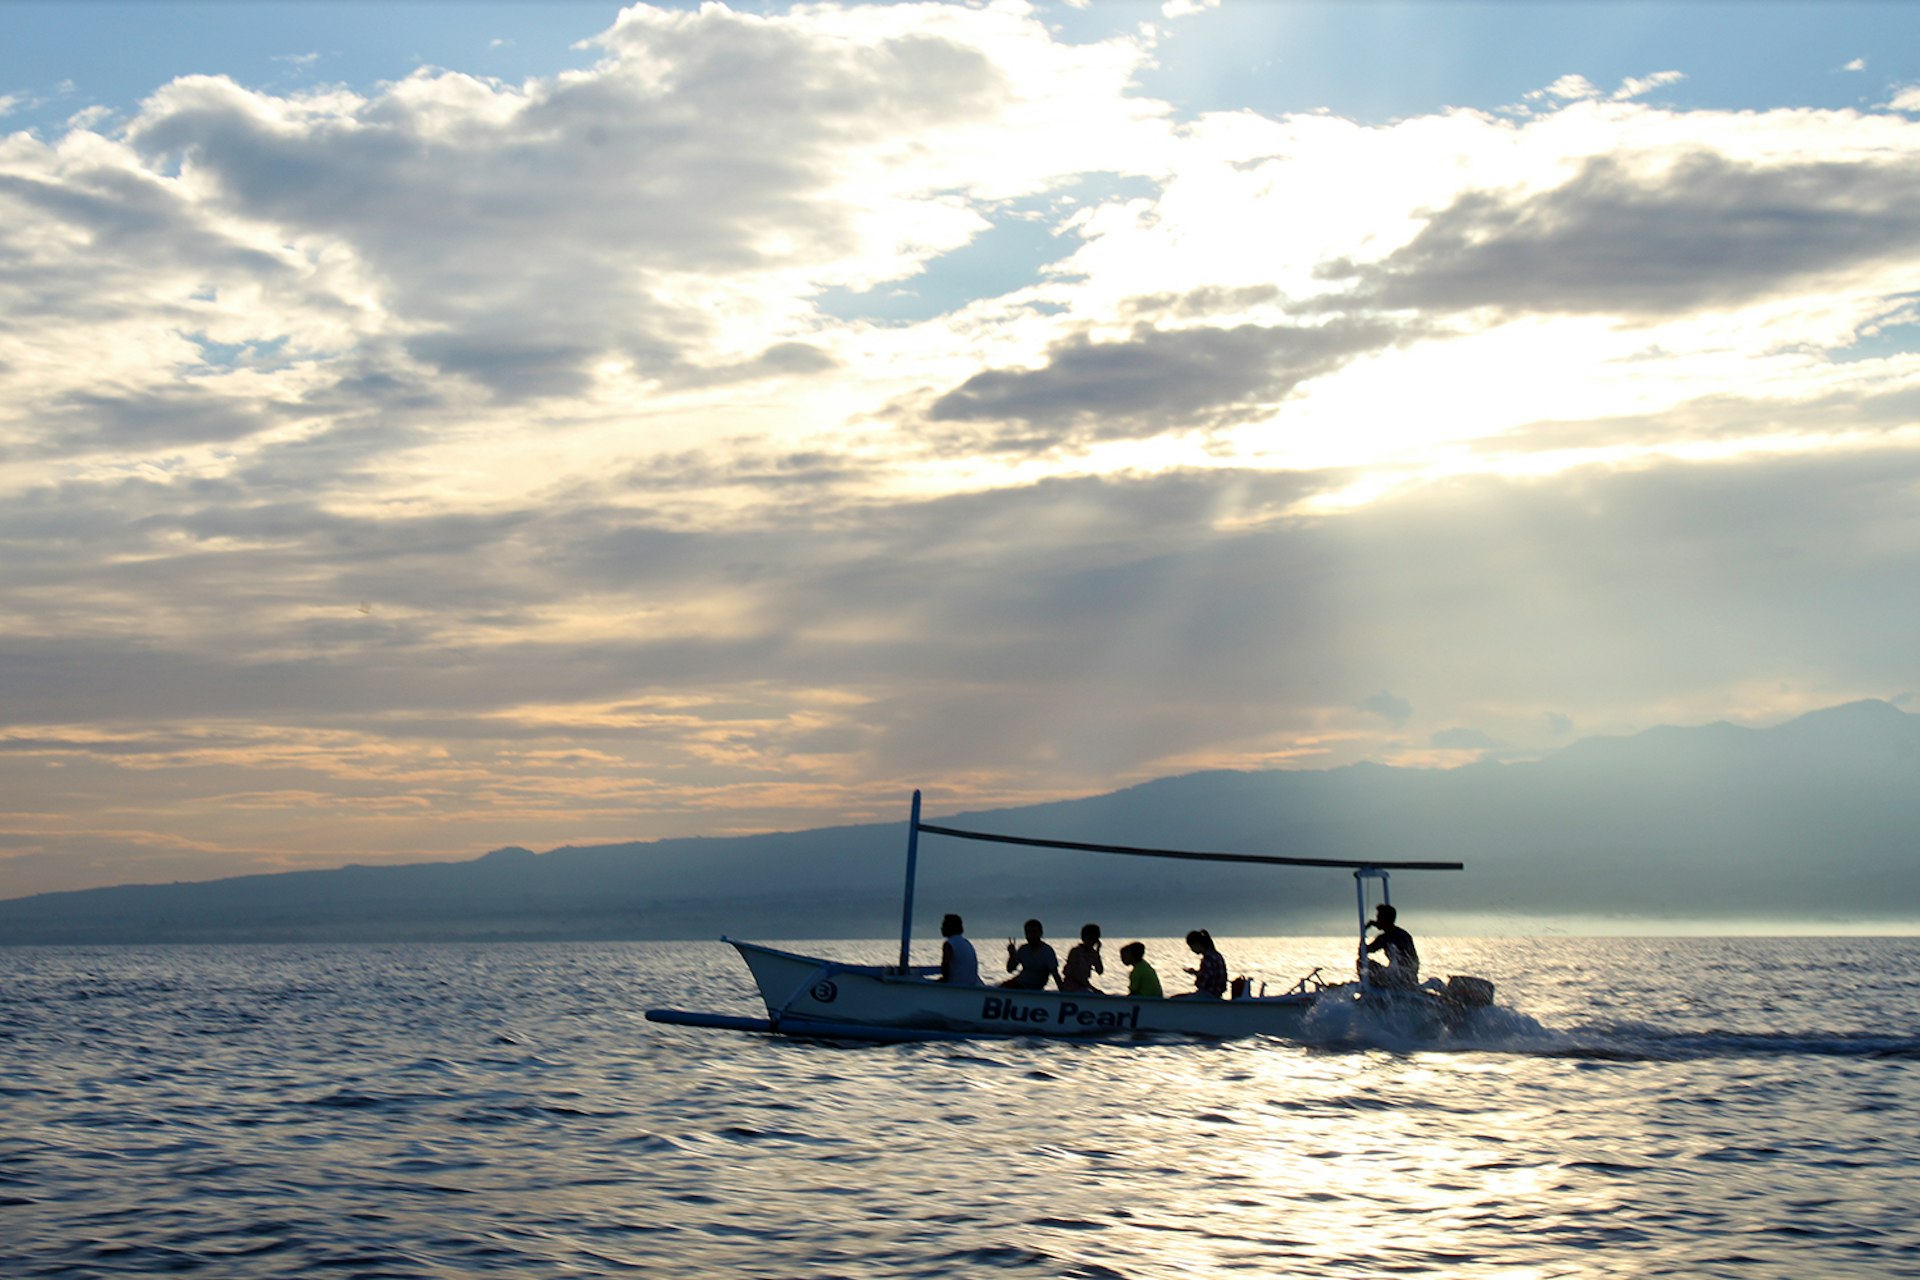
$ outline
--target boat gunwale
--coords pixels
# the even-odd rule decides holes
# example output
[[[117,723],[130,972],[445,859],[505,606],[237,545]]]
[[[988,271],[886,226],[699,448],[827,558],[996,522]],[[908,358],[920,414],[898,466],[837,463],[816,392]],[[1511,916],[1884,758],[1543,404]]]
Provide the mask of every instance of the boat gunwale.
[[[1190,1003],[1185,996],[1138,996],[1097,990],[1065,991],[1055,988],[1020,988],[991,983],[950,984],[911,974],[900,974],[896,966],[842,962],[724,936],[720,939],[742,951],[751,950],[814,966],[823,977],[849,973],[869,977],[885,985],[926,989],[990,992],[999,991],[1024,998],[1035,997],[1050,1001],[1093,999],[1121,1003]],[[1310,1005],[1341,984],[1333,984],[1318,992],[1288,991],[1272,995],[1244,996],[1237,999],[1220,998],[1191,1001],[1206,1007],[1240,1007]]]

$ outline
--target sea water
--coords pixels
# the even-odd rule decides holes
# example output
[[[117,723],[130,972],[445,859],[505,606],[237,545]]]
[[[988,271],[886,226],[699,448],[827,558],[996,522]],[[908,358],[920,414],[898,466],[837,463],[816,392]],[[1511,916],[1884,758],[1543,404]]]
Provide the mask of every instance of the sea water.
[[[738,958],[721,943],[0,949],[0,1276],[87,1277],[166,1273],[224,1277],[946,1277],[1477,1276],[1889,1277],[1920,1275],[1920,948],[1916,940],[1426,940],[1425,970],[1493,978],[1500,1002],[1467,1037],[1424,1043],[1352,1018],[1316,1027],[1314,1040],[1059,1042],[1015,1039],[871,1046],[823,1044],[645,1022],[648,1006],[760,1013]],[[1231,969],[1280,989],[1316,966],[1352,965],[1350,941],[1222,939]],[[1186,953],[1164,939],[1149,948],[1171,990]],[[885,960],[889,944],[841,944],[835,955]]]

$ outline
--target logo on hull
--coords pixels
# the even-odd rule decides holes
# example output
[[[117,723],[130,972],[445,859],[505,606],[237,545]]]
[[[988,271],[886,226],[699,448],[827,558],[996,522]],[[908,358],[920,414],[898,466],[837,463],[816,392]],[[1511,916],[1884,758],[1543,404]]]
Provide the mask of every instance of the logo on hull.
[[[1014,997],[993,995],[984,999],[980,1017],[982,1021],[1037,1026],[1041,1025],[1091,1029],[1138,1029],[1141,1009],[1140,1004],[1129,1004],[1122,1007],[1085,1008],[1075,1001],[1061,1001],[1056,1004],[1022,1001]]]

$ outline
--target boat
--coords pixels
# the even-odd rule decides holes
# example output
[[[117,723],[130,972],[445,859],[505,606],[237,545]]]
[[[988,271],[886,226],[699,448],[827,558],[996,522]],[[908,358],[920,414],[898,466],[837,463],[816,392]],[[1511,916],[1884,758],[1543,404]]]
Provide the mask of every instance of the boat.
[[[878,1041],[1012,1037],[1092,1039],[1162,1035],[1223,1039],[1262,1035],[1304,1039],[1312,1020],[1354,1005],[1388,1016],[1396,1027],[1420,1036],[1455,1027],[1493,1001],[1494,984],[1478,977],[1454,976],[1415,987],[1389,986],[1365,957],[1369,886],[1378,885],[1381,903],[1387,903],[1393,871],[1463,869],[1460,862],[1351,860],[1136,847],[984,832],[922,822],[920,791],[913,792],[899,961],[892,965],[850,963],[723,937],[746,963],[767,1012],[765,1019],[667,1008],[646,1010],[649,1021],[809,1038]],[[1353,981],[1331,982],[1318,969],[1275,995],[1236,981],[1231,998],[1138,998],[1120,994],[960,985],[930,980],[909,963],[914,884],[920,839],[921,835],[1118,855],[1201,861],[1351,869],[1361,921],[1360,944]]]

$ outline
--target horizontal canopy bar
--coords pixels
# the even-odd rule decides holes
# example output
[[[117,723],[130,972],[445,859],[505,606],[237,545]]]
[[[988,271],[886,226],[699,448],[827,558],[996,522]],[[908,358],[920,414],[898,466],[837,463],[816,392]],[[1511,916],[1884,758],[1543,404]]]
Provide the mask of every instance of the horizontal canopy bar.
[[[1054,848],[1135,856],[1190,860],[1278,865],[1397,870],[1456,870],[1464,868],[1461,862],[1346,860],[1160,849],[1100,844],[976,832],[920,822],[915,825],[918,831],[964,839],[1025,846]]]

